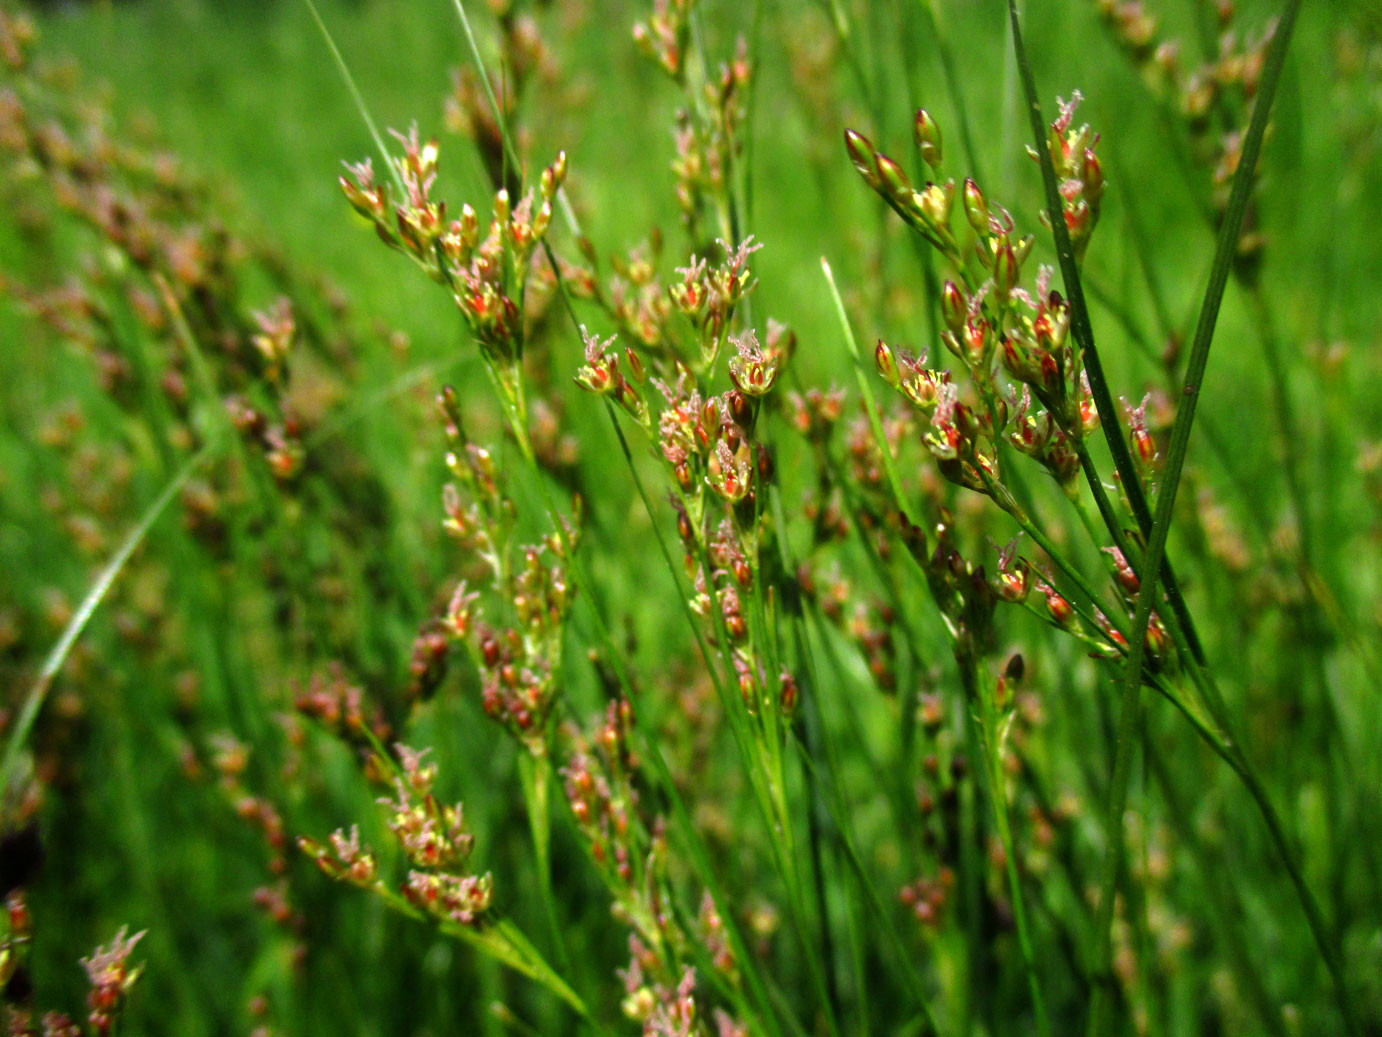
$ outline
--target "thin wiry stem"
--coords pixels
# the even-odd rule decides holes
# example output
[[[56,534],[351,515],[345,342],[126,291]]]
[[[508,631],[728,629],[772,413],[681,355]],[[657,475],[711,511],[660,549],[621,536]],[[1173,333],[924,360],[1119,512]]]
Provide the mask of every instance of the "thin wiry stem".
[[[395,188],[403,198],[407,195],[398,170],[390,156],[382,136],[372,118],[366,104],[332,35],[321,16],[313,0],[304,0],[328,48],[359,115],[363,120]]]
[[[3,757],[0,761],[0,799],[9,787],[21,752],[53,681],[85,628],[135,551],[145,539],[155,523],[191,477],[212,454],[218,444],[210,442],[184,463],[146,510],[99,573],[45,659],[10,732]]]

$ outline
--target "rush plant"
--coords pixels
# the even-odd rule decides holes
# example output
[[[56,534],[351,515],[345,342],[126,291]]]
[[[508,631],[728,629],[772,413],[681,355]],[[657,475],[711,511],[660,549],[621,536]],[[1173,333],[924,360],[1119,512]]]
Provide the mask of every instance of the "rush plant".
[[[115,122],[99,100],[41,56],[32,17],[0,15],[0,146],[12,216],[2,238],[8,321],[66,359],[11,363],[28,435],[0,437],[5,565],[78,555],[92,575],[39,564],[0,596],[0,847],[0,988],[9,1032],[398,1032],[752,1034],[1370,1033],[1382,1024],[1376,687],[1378,468],[1367,304],[1292,264],[1322,247],[1345,284],[1382,262],[1370,237],[1314,241],[1316,194],[1296,194],[1330,130],[1302,61],[1334,62],[1336,98],[1365,110],[1382,40],[1365,15],[1280,5],[1092,3],[1054,23],[1052,5],[801,4],[442,2],[411,44],[379,48],[384,7],[305,3],[284,18],[376,153],[344,164],[323,235],[367,273],[330,287],[244,226],[234,204]],[[444,100],[409,99],[418,121],[381,133],[380,73],[440,42],[464,59]],[[1328,227],[1376,216],[1375,137],[1364,114],[1326,172],[1341,184]],[[345,300],[376,297],[396,285],[407,333],[352,317]],[[39,1007],[87,998],[86,1027]]]

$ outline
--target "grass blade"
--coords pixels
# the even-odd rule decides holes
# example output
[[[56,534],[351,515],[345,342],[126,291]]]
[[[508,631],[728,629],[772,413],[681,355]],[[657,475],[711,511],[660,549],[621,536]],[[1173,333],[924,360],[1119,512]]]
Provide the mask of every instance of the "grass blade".
[[[345,61],[313,0],[304,0],[330,52],[356,108],[365,124],[395,188],[401,197],[406,197],[406,191],[394,162],[391,158],[382,136],[370,115],[364,100]]]
[[[184,464],[150,505],[99,573],[82,601],[69,620],[57,641],[46,657],[17,717],[0,763],[0,798],[8,788],[20,754],[53,681],[88,623],[113,586],[127,562],[146,537],[156,522],[193,474],[211,455],[214,444],[208,444]]]

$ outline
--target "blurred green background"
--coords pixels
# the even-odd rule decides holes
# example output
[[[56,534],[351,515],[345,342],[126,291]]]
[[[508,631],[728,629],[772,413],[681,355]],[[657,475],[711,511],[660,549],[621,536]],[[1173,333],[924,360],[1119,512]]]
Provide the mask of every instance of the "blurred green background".
[[[210,561],[172,517],[161,521],[147,551],[161,559],[98,613],[70,670],[82,696],[65,770],[49,789],[41,815],[48,860],[32,889],[34,972],[43,1003],[75,1010],[85,993],[77,959],[123,924],[151,930],[135,957],[148,961],[125,1032],[247,1033],[263,996],[266,1023],[285,1033],[460,1033],[499,1025],[479,1009],[498,997],[523,1007],[542,1032],[565,1025],[558,1009],[497,968],[291,861],[294,899],[307,931],[289,932],[252,908],[254,890],[270,882],[263,842],[210,785],[185,778],[185,748],[223,730],[276,745],[290,689],[346,650],[372,694],[397,702],[415,629],[448,581],[448,549],[439,532],[442,441],[428,400],[442,373],[466,389],[484,386],[450,301],[375,241],[335,188],[342,162],[370,154],[370,140],[306,5],[290,0],[153,1],[34,7],[45,54],[70,54],[86,84],[104,84],[116,126],[143,125],[205,179],[226,223],[338,284],[363,347],[348,376],[341,428],[320,448],[360,458],[358,497],[251,506],[229,522],[254,549]],[[1288,444],[1309,480],[1319,573],[1351,618],[1376,636],[1377,506],[1357,472],[1359,454],[1382,430],[1381,347],[1382,86],[1377,9],[1362,1],[1305,5],[1264,160],[1261,218],[1270,243],[1264,279],[1285,351],[1301,441]],[[839,140],[844,125],[863,129],[889,154],[910,154],[911,110],[924,103],[946,128],[949,166],[964,173],[955,114],[925,22],[904,0],[852,5],[861,74],[834,53],[828,8],[810,2],[702,3],[708,53],[728,54],[736,34],[756,31],[761,75],[749,129],[758,311],[795,328],[803,384],[844,383],[850,372],[817,260],[828,256],[858,313],[860,338],[924,345],[927,334],[912,246],[851,170]],[[68,493],[81,470],[39,433],[65,405],[84,410],[92,431],[128,446],[130,495],[101,520],[108,550],[171,474],[152,431],[102,400],[92,367],[8,302],[0,307],[0,572],[0,604],[20,632],[6,648],[3,674],[15,701],[104,555],[77,553],[44,498]],[[1084,93],[1078,116],[1101,132],[1110,194],[1088,261],[1091,280],[1147,327],[1154,326],[1134,239],[1139,226],[1174,320],[1186,327],[1203,290],[1214,240],[1176,158],[1174,134],[1088,4],[1030,0],[1027,37],[1048,117],[1057,94]],[[520,108],[535,166],[565,148],[572,168],[570,190],[587,235],[604,255],[632,247],[656,225],[678,242],[670,129],[677,98],[630,42],[642,4],[590,0],[539,6],[564,82],[534,86]],[[442,102],[467,54],[451,2],[320,0],[320,9],[378,125],[440,135],[444,198],[484,198],[485,176],[466,141],[445,131]],[[671,586],[663,571],[627,563],[652,542],[607,426],[579,394],[569,394],[594,516],[595,570],[604,598],[636,638],[636,660],[649,673],[685,650],[678,613],[638,606]],[[1267,381],[1244,298],[1229,289],[1205,392],[1204,416],[1229,464],[1207,459],[1205,480],[1270,529],[1283,516],[1285,491]],[[1034,231],[1040,201],[1002,3],[952,0],[938,3],[974,127],[982,183]],[[435,744],[449,792],[460,797],[513,911],[538,918],[521,894],[531,866],[509,745],[499,746],[469,697],[438,698],[415,721],[414,744]],[[323,767],[284,803],[289,833],[318,835],[367,813],[368,792],[348,754],[322,742]],[[557,876],[582,984],[615,988],[600,963],[621,960],[623,941],[591,876],[574,864]],[[1113,385],[1135,400],[1153,371],[1105,307],[1093,316]],[[1240,632],[1226,616],[1212,648],[1244,652],[1244,670],[1281,676],[1285,625]],[[283,602],[252,564],[270,555],[336,581],[332,600]],[[0,271],[37,275],[26,237],[8,220],[0,233]],[[1272,919],[1270,898],[1253,901],[1271,946],[1301,939],[1298,921]],[[1197,3],[1163,3],[1167,26],[1194,40]],[[1363,778],[1377,777],[1376,720],[1357,730]],[[1272,982],[1310,984],[1309,968],[1283,955]],[[569,333],[554,366],[565,379],[579,366],[579,342]],[[1241,22],[1260,27],[1276,5],[1242,2]],[[1340,688],[1361,683],[1355,661],[1334,659]],[[176,642],[143,646],[121,618]],[[558,836],[558,860],[579,858],[569,831]],[[483,40],[493,38],[484,4],[471,5]],[[1344,718],[1366,713],[1367,703],[1342,693]],[[1346,343],[1347,363],[1328,364],[1324,347]],[[1198,606],[1216,600],[1201,581],[1190,586]],[[177,695],[184,674],[196,674],[197,695]],[[890,714],[874,709],[868,723],[885,733]],[[800,71],[817,52],[823,81]],[[358,524],[319,518],[354,508]],[[1377,959],[1376,929],[1358,954]]]

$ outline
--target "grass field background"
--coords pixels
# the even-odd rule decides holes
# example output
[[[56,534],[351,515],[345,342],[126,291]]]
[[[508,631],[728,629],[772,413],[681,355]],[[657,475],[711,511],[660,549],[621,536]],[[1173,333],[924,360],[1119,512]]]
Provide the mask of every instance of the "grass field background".
[[[34,7],[42,54],[70,56],[84,86],[104,96],[117,133],[146,131],[202,181],[217,219],[339,291],[353,355],[309,362],[296,402],[320,418],[300,483],[282,493],[242,448],[202,469],[121,575],[53,686],[33,736],[45,861],[28,887],[38,1003],[77,1012],[86,992],[78,959],[124,924],[148,931],[135,956],[146,962],[123,1033],[510,1033],[490,1003],[504,1001],[539,1034],[576,1030],[561,1003],[481,955],[321,876],[290,844],[358,820],[376,842],[387,838],[353,754],[319,731],[302,747],[285,735],[294,692],[335,663],[441,764],[445,796],[460,799],[505,911],[547,945],[514,749],[481,714],[474,675],[456,660],[436,697],[410,711],[404,693],[417,626],[450,594],[456,555],[440,528],[444,446],[431,399],[444,381],[457,384],[478,434],[502,439],[481,366],[450,299],[378,243],[342,199],[335,178],[373,147],[306,4],[172,0]],[[1297,438],[1283,444],[1249,299],[1231,284],[1224,300],[1181,509],[1212,493],[1249,546],[1245,571],[1217,569],[1197,523],[1170,539],[1208,650],[1340,943],[1364,1022],[1382,1022],[1382,898],[1378,891],[1382,725],[1373,678],[1382,610],[1378,443],[1382,436],[1382,235],[1382,28],[1366,2],[1303,5],[1262,163],[1263,297],[1270,301]],[[852,75],[824,4],[702,2],[705,52],[728,55],[738,34],[750,35],[760,75],[746,129],[750,230],[759,242],[753,312],[789,322],[800,341],[791,385],[854,384],[819,258],[831,261],[862,340],[925,345],[929,332],[916,249],[849,165],[840,132],[854,126],[892,155],[911,155],[911,112],[923,103],[945,127],[948,171],[975,174],[1038,237],[1037,256],[1052,261],[1004,4],[936,3],[972,123],[978,170],[968,170],[934,40],[914,3],[845,4],[863,76]],[[213,427],[214,407],[174,420],[142,369],[133,402],[104,394],[96,365],[7,297],[0,306],[0,703],[14,711],[96,572],[189,454],[179,427]],[[1342,1032],[1302,916],[1250,802],[1163,702],[1149,698],[1146,744],[1186,797],[1172,804],[1140,763],[1129,846],[1150,887],[1181,944],[1137,948],[1141,1032],[1259,1033],[1229,959],[1245,951],[1292,1034]],[[1192,329],[1215,244],[1169,125],[1088,4],[1028,2],[1027,41],[1048,119],[1057,95],[1084,94],[1077,118],[1100,131],[1109,195],[1085,266],[1087,281],[1148,329],[1156,323],[1141,264],[1153,269],[1177,326]],[[534,171],[565,148],[575,211],[602,256],[628,250],[657,225],[667,236],[666,273],[685,260],[669,164],[676,93],[631,44],[639,3],[536,4],[562,79],[533,84],[517,110]],[[559,326],[553,358],[588,510],[584,547],[600,604],[649,689],[654,722],[675,731],[699,663],[644,511],[597,401],[569,385],[582,357],[574,328]],[[319,8],[377,124],[441,137],[443,197],[482,200],[491,188],[466,139],[445,130],[442,99],[469,56],[452,3],[321,0]],[[1031,757],[1048,791],[1077,802],[1073,859],[1097,875],[1100,804],[1118,688],[1078,650],[1023,614],[1003,627],[1002,644],[1023,650],[1046,720]],[[863,748],[843,764],[859,839],[891,908],[909,850],[881,790],[910,786],[896,759],[897,699],[878,694],[851,643],[837,637],[838,673],[822,696],[827,736]],[[569,822],[554,825],[553,876],[576,987],[616,1026],[627,940]],[[723,731],[713,726],[708,757],[669,744],[687,787],[717,790],[696,805],[745,918],[768,916],[778,894]],[[1034,876],[1055,1032],[1074,1032],[1082,995],[1069,934],[1082,941],[1081,891]],[[87,230],[57,220],[37,248],[18,203],[0,218],[0,272],[22,283],[61,280],[83,254],[119,266]],[[226,733],[251,749],[244,794],[271,794],[291,842],[284,855],[292,921],[279,925],[254,891],[277,888],[272,851],[210,765]],[[1305,481],[1313,569],[1332,611],[1292,599],[1286,451]],[[1094,327],[1115,393],[1137,400],[1156,375],[1108,307],[1093,303]],[[1008,939],[975,1032],[1029,1033],[1020,958]],[[882,977],[847,1032],[891,1032],[899,965],[881,945],[859,953]],[[1221,875],[1241,889],[1243,915],[1224,922],[1174,823],[1182,807]],[[941,622],[915,593],[915,684],[950,687]],[[905,937],[930,977],[963,955],[961,935],[924,936],[914,924]],[[1043,483],[1038,505],[1090,573],[1101,563]],[[784,443],[778,467],[788,508],[808,489],[800,448]],[[1195,40],[1199,3],[1159,3],[1168,30]],[[582,669],[568,691],[582,716],[600,708],[599,682]],[[277,292],[261,273],[240,285],[246,307],[267,308]],[[539,495],[515,475],[525,528],[541,528]],[[218,535],[190,528],[195,494],[208,495]],[[1239,22],[1260,28],[1277,5],[1243,0]],[[1012,532],[1001,519],[964,534],[975,548]],[[494,19],[476,3],[469,12],[491,58]],[[822,52],[823,78],[805,82],[791,63]],[[846,927],[849,882],[842,878],[827,913]],[[520,470],[513,447],[500,448],[501,469]],[[11,198],[33,186],[10,170]],[[788,984],[803,966],[786,950]]]

